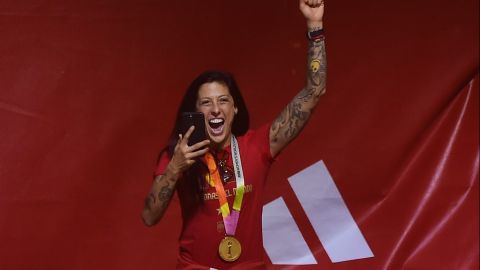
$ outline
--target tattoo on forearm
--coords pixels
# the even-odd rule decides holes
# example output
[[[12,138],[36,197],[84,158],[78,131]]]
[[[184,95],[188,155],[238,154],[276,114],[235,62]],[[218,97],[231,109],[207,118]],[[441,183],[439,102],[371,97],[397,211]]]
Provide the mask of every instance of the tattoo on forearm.
[[[169,183],[165,183],[165,186],[163,186],[157,196],[160,201],[160,202],[169,201],[173,192],[173,190],[170,186]]]
[[[166,207],[167,207],[169,203],[174,190],[170,185],[167,181],[165,184],[160,190],[157,195],[156,199],[158,199],[159,203],[159,209],[160,209],[162,213]]]
[[[155,204],[155,198],[154,194],[150,193],[149,194],[145,199],[145,209],[146,209],[150,211],[153,204]]]
[[[157,213],[161,213],[165,210],[169,203],[171,199],[172,195],[174,191],[174,184],[172,187],[169,182],[170,181],[163,181],[164,184],[160,189],[156,195],[153,191],[149,193],[149,194],[145,199],[145,208],[148,212]],[[160,184],[163,182],[160,182],[156,184]],[[158,218],[163,214],[160,214],[160,215]],[[163,180],[158,180],[161,181]]]
[[[309,60],[310,64],[308,72],[307,88],[312,85],[318,92],[318,96],[325,90],[326,74],[326,62],[325,43],[323,39],[318,41],[311,41],[309,49]]]
[[[309,43],[308,62],[308,71],[305,88],[300,91],[276,120],[272,124],[271,129],[272,141],[275,142],[280,141],[287,142],[294,138],[301,130],[307,121],[311,113],[318,101],[320,96],[325,92],[326,80],[326,57],[324,40],[320,40],[318,41]]]

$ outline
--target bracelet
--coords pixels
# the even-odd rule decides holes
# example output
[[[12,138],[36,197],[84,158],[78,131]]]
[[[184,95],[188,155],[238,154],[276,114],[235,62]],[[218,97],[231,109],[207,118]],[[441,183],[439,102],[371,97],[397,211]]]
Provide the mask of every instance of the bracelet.
[[[316,41],[324,40],[325,38],[325,34],[323,29],[313,29],[315,30],[307,31],[307,38],[311,41],[318,42]]]

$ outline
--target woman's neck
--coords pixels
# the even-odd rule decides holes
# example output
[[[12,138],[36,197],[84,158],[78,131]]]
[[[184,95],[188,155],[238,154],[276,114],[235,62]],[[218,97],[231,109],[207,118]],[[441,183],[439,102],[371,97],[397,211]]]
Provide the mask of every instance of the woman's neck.
[[[214,152],[218,152],[225,149],[225,148],[230,146],[231,140],[231,136],[233,135],[230,135],[223,141],[217,144],[211,144],[210,146],[212,151]]]

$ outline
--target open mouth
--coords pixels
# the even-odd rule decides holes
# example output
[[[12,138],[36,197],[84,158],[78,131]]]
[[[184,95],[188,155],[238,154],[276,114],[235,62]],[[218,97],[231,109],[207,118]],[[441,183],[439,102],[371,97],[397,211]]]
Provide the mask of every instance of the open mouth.
[[[212,118],[211,120],[210,118],[208,122],[212,135],[218,135],[222,134],[224,125],[224,121],[225,122],[223,118]]]

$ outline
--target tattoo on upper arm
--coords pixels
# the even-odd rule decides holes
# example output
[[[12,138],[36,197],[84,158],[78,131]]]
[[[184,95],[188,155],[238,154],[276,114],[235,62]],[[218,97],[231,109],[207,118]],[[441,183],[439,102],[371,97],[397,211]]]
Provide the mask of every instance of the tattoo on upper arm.
[[[320,96],[325,92],[326,78],[326,61],[325,44],[323,40],[315,42],[310,42],[308,56],[308,74],[305,88],[301,90],[272,124],[270,132],[271,134],[271,141],[274,143],[280,141],[286,144],[299,133],[307,121]]]

